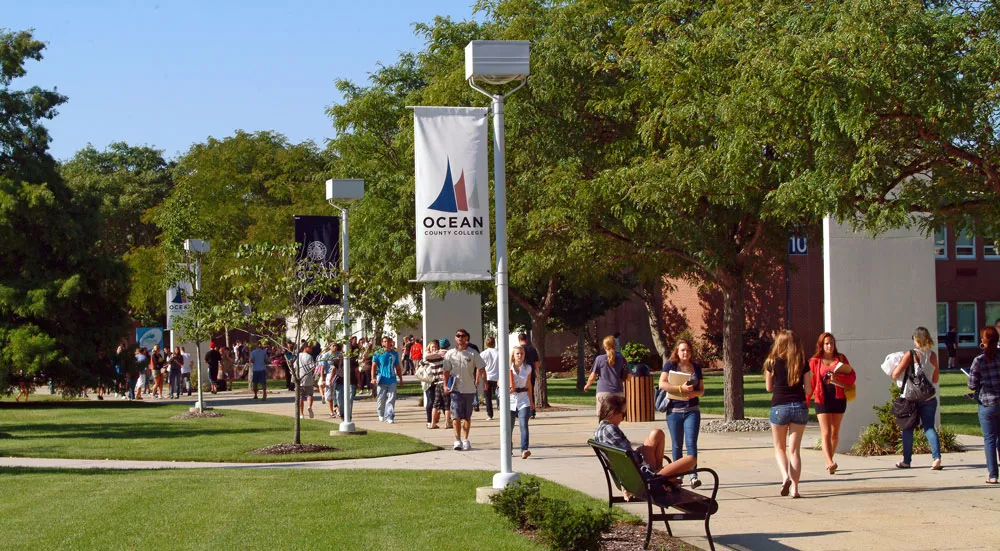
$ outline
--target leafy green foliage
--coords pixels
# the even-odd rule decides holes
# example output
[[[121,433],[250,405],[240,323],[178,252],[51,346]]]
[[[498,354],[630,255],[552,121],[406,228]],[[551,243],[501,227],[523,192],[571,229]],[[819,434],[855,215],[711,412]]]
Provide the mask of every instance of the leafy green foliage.
[[[532,513],[542,499],[540,492],[540,484],[537,478],[533,476],[525,476],[519,483],[509,485],[499,492],[490,496],[490,501],[495,511],[501,516],[505,518],[516,528],[520,530],[537,528],[538,518]]]
[[[13,81],[25,75],[25,60],[40,60],[44,45],[27,32],[10,32],[0,29],[0,258],[4,259],[0,267],[0,391],[8,391],[13,373],[23,377],[42,376],[54,379],[59,387],[72,388],[91,383],[96,370],[98,348],[110,352],[124,328],[124,300],[128,292],[126,270],[119,260],[100,251],[95,241],[101,222],[97,206],[89,196],[75,196],[58,175],[55,162],[47,152],[48,134],[41,121],[55,116],[55,107],[66,100],[62,95],[34,87],[23,91],[9,88]]]
[[[902,454],[902,432],[899,428],[892,414],[892,402],[902,393],[894,382],[890,385],[890,398],[885,404],[872,406],[878,418],[877,422],[866,427],[852,449],[853,453],[860,455],[871,456]],[[942,453],[962,451],[962,446],[958,443],[955,431],[947,426],[943,426],[938,433]],[[913,453],[921,454],[930,453],[929,443],[922,429],[914,429]]]
[[[621,353],[630,364],[641,364],[646,363],[651,352],[645,345],[637,341],[633,341],[625,344],[621,347]]]

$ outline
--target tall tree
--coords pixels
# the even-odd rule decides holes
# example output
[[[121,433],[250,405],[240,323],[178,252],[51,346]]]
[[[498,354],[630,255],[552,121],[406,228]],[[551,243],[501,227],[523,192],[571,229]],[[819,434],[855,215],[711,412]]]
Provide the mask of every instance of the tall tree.
[[[100,250],[96,242],[101,222],[98,205],[86,197],[75,197],[59,175],[56,162],[47,152],[49,136],[41,121],[55,117],[57,106],[67,100],[63,95],[36,87],[20,90],[10,88],[14,80],[26,74],[25,62],[42,60],[43,44],[26,31],[12,32],[0,28],[0,258],[4,258],[0,268],[0,389],[7,390],[15,373],[28,377],[41,373],[70,388],[92,383],[99,348],[109,354],[123,330],[127,288],[126,270],[120,261]]]

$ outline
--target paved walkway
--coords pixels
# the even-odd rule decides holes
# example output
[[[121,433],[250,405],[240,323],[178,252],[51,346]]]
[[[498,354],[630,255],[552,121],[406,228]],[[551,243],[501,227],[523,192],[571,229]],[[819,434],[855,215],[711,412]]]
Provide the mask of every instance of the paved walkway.
[[[720,512],[711,520],[718,550],[839,550],[871,548],[885,550],[995,549],[1000,536],[1000,488],[983,485],[985,470],[981,439],[963,437],[969,452],[944,455],[945,470],[929,471],[930,456],[915,456],[913,470],[898,470],[892,467],[898,457],[873,458],[837,456],[840,469],[833,477],[826,472],[820,451],[803,450],[802,499],[778,497],[778,474],[769,433],[701,434],[699,442],[700,465],[717,470],[722,480],[719,494]],[[405,434],[442,447],[441,451],[373,459],[292,463],[251,464],[67,460],[0,458],[0,466],[29,466],[85,468],[360,468],[453,469],[459,456],[465,469],[499,470],[499,422],[485,420],[485,411],[475,414],[471,437],[473,451],[452,451],[453,434],[449,431],[425,429],[423,408],[417,407],[417,398],[400,397],[395,425],[377,423],[373,401],[357,401],[354,418],[360,428]],[[541,414],[531,423],[532,455],[528,460],[513,458],[514,471],[538,475],[599,498],[606,498],[606,482],[587,441],[595,426],[592,407],[572,407],[562,411]],[[238,394],[211,397],[213,406],[289,415],[291,395],[279,392],[263,403]],[[694,545],[708,549],[700,522],[672,522],[674,534]],[[652,428],[664,428],[661,416],[654,422],[621,425],[632,441],[641,441]],[[805,442],[818,441],[818,427],[808,427]],[[629,503],[628,509],[643,516],[645,507]],[[323,405],[316,403],[317,419]]]

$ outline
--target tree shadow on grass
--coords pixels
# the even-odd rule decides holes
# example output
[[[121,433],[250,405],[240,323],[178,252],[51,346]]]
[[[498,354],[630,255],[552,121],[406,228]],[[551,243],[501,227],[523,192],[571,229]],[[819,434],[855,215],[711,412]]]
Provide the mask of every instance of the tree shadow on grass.
[[[123,423],[72,423],[68,424],[52,423],[38,423],[17,431],[12,435],[12,439],[76,439],[80,438],[95,439],[148,439],[177,438],[201,436],[219,436],[231,434],[257,434],[269,432],[287,432],[287,428],[273,428],[248,426],[244,428],[232,427],[213,427],[204,423],[192,424],[171,423],[167,424],[154,423],[140,424],[121,422]]]

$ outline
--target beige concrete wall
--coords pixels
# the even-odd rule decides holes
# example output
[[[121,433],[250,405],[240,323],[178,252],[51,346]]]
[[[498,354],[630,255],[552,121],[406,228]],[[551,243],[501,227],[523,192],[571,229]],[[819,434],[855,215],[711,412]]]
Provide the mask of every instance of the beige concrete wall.
[[[874,238],[869,234],[856,233],[848,227],[827,219],[824,223],[824,300],[825,328],[836,337],[839,351],[846,355],[857,373],[857,399],[849,404],[842,426],[838,452],[848,451],[865,427],[876,420],[872,405],[884,403],[888,399],[890,381],[880,367],[886,355],[892,352],[912,348],[912,333],[917,326],[924,326],[934,332],[936,325],[936,288],[933,240],[914,230],[895,230]]]
[[[417,335],[423,333],[424,342],[433,339],[444,337],[449,339],[454,347],[455,341],[455,331],[459,328],[464,328],[470,333],[470,342],[481,347],[483,342],[482,306],[480,296],[463,292],[449,291],[443,299],[435,298],[430,292],[423,294],[426,298],[424,323],[422,331],[417,331],[407,328],[403,335],[410,333]]]

